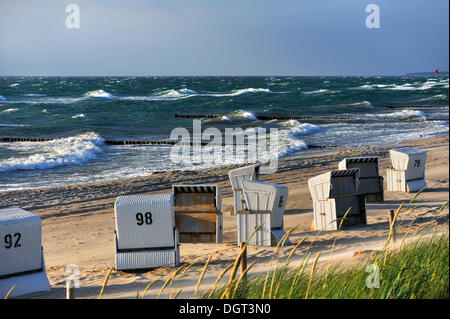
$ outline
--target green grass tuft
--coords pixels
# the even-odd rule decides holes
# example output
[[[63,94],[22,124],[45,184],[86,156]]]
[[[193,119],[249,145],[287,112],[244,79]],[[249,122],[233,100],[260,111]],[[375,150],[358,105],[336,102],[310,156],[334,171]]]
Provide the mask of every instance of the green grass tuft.
[[[308,290],[308,299],[425,299],[449,298],[449,235],[435,235],[427,239],[419,239],[405,246],[401,250],[389,251],[386,255],[384,250],[364,263],[349,268],[336,265],[326,268],[317,267],[311,279],[309,271],[300,268],[291,268],[287,264],[283,270],[272,271],[271,276],[275,275],[274,282],[277,287],[276,293],[270,297],[275,298],[288,298],[299,299],[304,298]],[[234,298],[239,299],[254,299],[261,298],[266,275],[250,276],[247,281],[241,282],[236,291]],[[366,272],[367,267],[371,264],[375,264],[379,269],[380,278],[379,283],[379,288],[370,288],[366,287],[366,281],[373,271]],[[217,288],[210,296],[207,292],[202,298],[220,298],[226,287]],[[387,261],[383,267],[385,256]],[[295,279],[295,286],[291,285]]]

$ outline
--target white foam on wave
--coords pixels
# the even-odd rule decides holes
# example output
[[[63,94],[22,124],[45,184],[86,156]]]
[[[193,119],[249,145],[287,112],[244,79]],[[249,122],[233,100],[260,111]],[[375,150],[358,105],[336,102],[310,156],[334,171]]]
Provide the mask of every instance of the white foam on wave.
[[[185,88],[178,90],[178,94],[179,93],[183,95],[197,94],[197,92],[196,91]]]
[[[444,94],[439,94],[435,95],[419,99],[416,99],[413,101],[417,102],[430,101],[440,99],[440,100],[444,99],[444,100],[448,99],[448,95]]]
[[[449,80],[447,79],[430,78],[423,82],[418,81],[416,82],[409,82],[401,84],[397,84],[393,83],[389,84],[372,84],[368,83],[357,87],[352,89],[370,90],[374,89],[393,90],[397,90],[414,91],[416,90],[421,91],[426,90],[437,87],[442,88],[448,88]]]
[[[76,103],[91,98],[100,98],[110,100],[120,99],[120,100],[143,101],[150,101],[173,100],[182,99],[197,96],[219,97],[234,96],[251,93],[275,93],[268,89],[264,88],[248,88],[236,90],[226,93],[199,93],[194,90],[186,88],[179,89],[172,89],[160,91],[148,96],[116,96],[101,89],[86,92],[82,97],[45,97],[45,94],[24,94],[28,97],[37,97],[37,99],[30,99],[13,101],[13,103],[20,103],[37,104],[41,103],[50,104],[65,104]],[[0,95],[0,101],[7,101],[7,99]]]
[[[132,96],[120,97],[121,100],[144,101],[152,101],[169,100],[173,100],[182,99],[194,96],[199,94],[196,91],[185,88],[184,88],[177,90],[173,89],[161,91],[149,96]]]
[[[13,101],[11,100],[6,103],[11,104],[16,104],[21,103],[34,105],[37,104],[70,104],[79,102],[89,98],[85,96],[76,98],[72,97],[48,97],[44,95],[33,94],[32,96],[30,93],[29,97],[36,97],[33,99],[15,100]]]
[[[307,123],[300,123],[299,121],[295,120],[290,120],[282,123],[282,125],[289,128],[289,133],[291,136],[304,135],[314,133],[319,131],[322,129],[318,126],[313,124]]]
[[[0,123],[0,126],[3,127],[26,127],[31,125],[25,124],[6,124]]]
[[[251,112],[243,110],[237,110],[239,111],[234,111],[230,116],[237,118],[245,118],[251,120],[257,120],[256,116]]]
[[[158,96],[165,97],[174,98],[185,97],[193,95],[196,95],[197,93],[196,91],[185,88],[182,89],[176,90],[170,89],[172,90],[169,90],[163,91],[158,94]]]
[[[312,95],[324,93],[328,91],[327,89],[320,89],[318,90],[303,92],[303,94]]]
[[[14,108],[9,108],[4,110],[3,109],[2,113],[8,113],[17,111],[20,109]]]
[[[194,90],[186,88],[179,89],[172,89],[160,91],[148,96],[131,96],[113,97],[122,100],[145,101],[175,100],[188,98],[196,96],[201,97],[201,96],[208,97],[229,97],[252,93],[274,93],[270,89],[264,88],[249,88],[234,90],[230,92],[225,93],[209,92],[204,93],[200,93]],[[97,91],[91,91],[96,92],[95,95],[102,95]]]
[[[90,97],[99,98],[113,99],[117,98],[113,95],[101,89],[98,90],[86,92],[84,96],[90,98]]]
[[[37,97],[46,96],[46,94],[40,94],[32,93],[28,93],[26,94],[22,94],[23,96],[32,97]]]
[[[389,88],[389,90],[425,90],[430,89],[433,85],[428,84],[424,84],[420,86],[414,86],[414,84],[412,83],[404,83],[406,84],[398,85],[394,85],[394,86]]]
[[[281,146],[278,153],[279,153],[279,157],[283,157],[296,152],[303,150],[308,149],[308,147],[306,143],[302,140],[295,139],[291,139],[286,145],[281,145]]]
[[[232,91],[230,94],[231,95],[238,95],[250,93],[273,93],[270,89],[264,88],[244,88],[246,89],[241,89]]]
[[[205,96],[220,97],[237,96],[247,94],[252,93],[250,94],[265,93],[272,93],[270,94],[277,93],[265,88],[247,88],[243,89],[239,89],[230,91],[232,92],[224,93],[205,93],[200,95]]]
[[[445,94],[440,94],[432,96],[432,98],[439,99],[448,99],[449,96]]]
[[[365,84],[355,88],[358,89],[377,89],[381,88],[381,89],[394,86],[391,84]]]
[[[373,104],[369,101],[360,101],[362,102],[357,102],[349,104],[347,105],[350,106],[355,106],[369,108],[374,108]]]
[[[156,100],[177,99],[181,99],[195,96],[216,97],[228,97],[237,96],[245,94],[270,93],[277,93],[265,88],[248,88],[233,90],[230,92],[224,93],[210,92],[204,93],[200,93],[194,90],[186,88],[176,90],[174,89],[166,90],[159,92],[150,96],[134,96],[122,97],[119,99],[128,100],[150,100],[148,101]]]
[[[11,87],[15,87],[21,84],[19,83],[14,83],[9,86]]]
[[[308,145],[303,140],[297,137],[302,136],[316,133],[322,131],[321,127],[313,124],[307,123],[302,123],[296,120],[289,120],[280,123],[282,128],[279,133],[279,149],[278,156],[283,157],[296,152],[308,149]]]
[[[302,140],[295,137],[293,133],[288,130],[280,130],[278,136],[278,155],[279,157],[283,157],[296,152],[303,150],[308,149],[308,147],[306,143]]]
[[[23,157],[15,157],[0,161],[0,172],[19,170],[26,170],[47,169],[67,165],[76,165],[83,164],[96,158],[96,154],[101,153],[104,140],[97,134],[92,132],[64,138],[56,139],[48,142],[30,143],[12,143],[9,148],[13,150],[15,149],[22,152],[33,152],[33,154]]]
[[[441,80],[435,79],[430,79],[425,82],[421,83],[422,82],[407,83],[400,85],[394,85],[394,86],[387,89],[391,90],[417,90],[421,91],[431,89],[437,87],[444,88],[448,88],[448,79]]]
[[[250,120],[257,120],[256,116],[251,112],[244,111],[243,113],[242,111],[242,117],[246,118]]]
[[[417,118],[426,117],[426,116],[422,111],[406,109],[405,110],[399,111],[398,112],[386,113],[376,114],[377,117],[398,118]]]
[[[77,114],[71,117],[73,119],[80,118],[84,118],[85,116],[85,114],[81,113],[79,114]]]

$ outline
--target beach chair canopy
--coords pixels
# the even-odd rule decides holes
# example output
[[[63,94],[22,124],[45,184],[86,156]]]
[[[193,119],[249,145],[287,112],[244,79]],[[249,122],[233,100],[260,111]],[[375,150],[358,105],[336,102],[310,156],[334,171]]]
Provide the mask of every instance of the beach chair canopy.
[[[423,179],[425,176],[425,165],[427,156],[426,152],[409,147],[390,150],[390,155],[392,163],[392,167],[396,170],[402,170],[406,171],[406,180]]]
[[[32,271],[41,270],[42,266],[41,235],[41,217],[16,207],[0,209],[0,233],[1,237],[0,258],[0,278],[8,275]]]
[[[338,170],[325,173],[309,179],[308,184],[313,201],[322,200],[326,200],[338,196],[354,194],[358,194],[359,180],[359,169]]]
[[[247,180],[257,180],[259,176],[259,173],[261,165],[260,163],[256,163],[256,164],[251,165],[231,170],[229,173],[229,177],[232,188],[234,192],[238,191],[242,191],[242,181]]]
[[[118,245],[118,249],[138,249],[151,248],[174,247],[175,243],[174,233],[175,221],[173,202],[173,198],[171,194],[156,194],[154,195],[142,195],[120,196],[116,199],[115,208],[116,233]]]
[[[344,159],[340,162],[338,166],[339,170],[343,170],[357,168],[360,170],[359,178],[375,177],[379,176],[379,157],[375,156],[373,157],[349,157]]]
[[[272,184],[259,181],[244,181],[242,182],[244,197],[249,211],[259,212],[258,211],[271,213],[271,228],[283,228],[283,217],[286,204],[288,197],[288,188],[282,185]]]
[[[219,186],[215,184],[198,184],[194,185],[172,185],[172,192],[174,199],[174,205],[176,210],[195,211],[221,211],[222,198]]]
[[[40,217],[17,207],[0,209],[0,238],[1,242],[0,251],[0,296],[5,296],[14,285],[14,287],[9,297],[14,297],[36,292],[50,291],[50,285],[46,274],[44,256],[42,246],[42,223]]]

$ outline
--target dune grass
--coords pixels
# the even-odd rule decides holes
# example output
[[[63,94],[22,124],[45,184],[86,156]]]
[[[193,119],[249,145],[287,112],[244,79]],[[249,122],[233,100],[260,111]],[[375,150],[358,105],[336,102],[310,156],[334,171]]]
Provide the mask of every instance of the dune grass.
[[[405,299],[413,298],[426,299],[449,298],[449,236],[445,235],[434,235],[429,238],[419,238],[397,250],[382,251],[361,264],[353,267],[341,267],[336,264],[322,268],[316,265],[318,257],[317,256],[310,270],[306,271],[307,258],[298,268],[292,268],[287,264],[283,265],[282,269],[274,270],[269,274],[276,284],[276,290],[265,293],[264,297],[277,299],[284,298],[301,299],[305,298],[312,299]],[[239,299],[248,299],[261,298],[265,287],[266,275],[256,275],[241,283],[231,297]],[[218,288],[213,292],[204,293],[203,298],[221,298],[227,286]],[[375,269],[379,269],[379,282],[377,278]],[[369,289],[366,282],[373,287]]]

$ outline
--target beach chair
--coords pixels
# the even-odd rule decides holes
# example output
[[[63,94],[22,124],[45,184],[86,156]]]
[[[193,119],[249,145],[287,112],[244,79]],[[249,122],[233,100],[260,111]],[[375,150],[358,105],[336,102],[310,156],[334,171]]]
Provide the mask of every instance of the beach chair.
[[[238,243],[246,242],[250,245],[271,246],[276,246],[286,233],[283,228],[284,224],[283,220],[285,207],[288,197],[288,188],[285,186],[267,183],[259,181],[241,181],[242,191],[247,209],[237,212],[238,236]],[[255,232],[259,225],[261,228]],[[286,244],[290,243],[287,239]]]
[[[363,225],[367,223],[366,216],[366,209],[365,196],[359,193],[358,187],[359,185],[359,169],[350,169],[346,170],[340,170],[328,172],[309,179],[308,184],[313,202],[315,230],[337,230],[340,224],[342,219],[349,208],[351,209],[342,223],[342,228],[357,225]]]
[[[231,170],[229,173],[229,177],[233,192],[234,196],[234,213],[237,214],[238,212],[247,209],[246,204],[242,194],[242,181],[247,180],[258,180],[261,165],[262,164],[259,163],[251,165]]]
[[[425,168],[427,153],[410,147],[402,148],[394,150],[390,150],[390,155],[392,163],[392,168],[387,169],[387,190],[390,192],[396,191],[403,192],[417,192],[426,186],[425,175]]]
[[[360,173],[359,178],[359,193],[363,194],[366,198],[366,202],[384,202],[384,196],[383,177],[379,173],[379,157],[348,157],[339,162],[338,169],[341,170],[351,169],[355,168],[359,168]]]
[[[0,249],[0,298],[5,297],[12,287],[15,286],[10,295],[10,297],[20,296],[31,293],[37,292],[50,291],[50,285],[46,273],[42,243],[42,226],[41,217],[16,207],[0,209],[0,238],[1,242]]]
[[[115,264],[117,270],[125,270],[154,268],[164,266],[178,266],[180,261],[178,231],[175,226],[175,221],[173,199],[172,194],[157,194],[155,195],[142,195],[120,196],[116,199],[115,206],[115,220],[116,224],[114,241],[115,251]]]
[[[198,185],[172,185],[172,192],[174,200],[175,220],[175,224],[179,231],[179,237],[180,243],[211,242],[221,243],[223,240],[223,217],[221,210],[222,197],[219,186],[214,184],[200,184]]]

